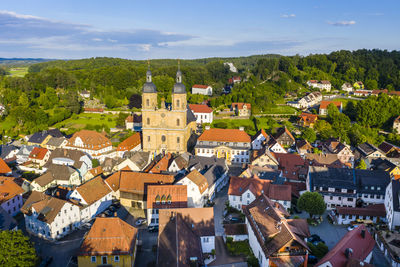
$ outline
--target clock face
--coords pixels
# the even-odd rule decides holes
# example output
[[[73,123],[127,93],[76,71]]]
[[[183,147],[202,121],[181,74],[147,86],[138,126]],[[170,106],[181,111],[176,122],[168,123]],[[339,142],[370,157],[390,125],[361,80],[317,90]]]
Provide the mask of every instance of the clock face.
[[[165,113],[162,113],[161,116],[163,119],[165,117]]]

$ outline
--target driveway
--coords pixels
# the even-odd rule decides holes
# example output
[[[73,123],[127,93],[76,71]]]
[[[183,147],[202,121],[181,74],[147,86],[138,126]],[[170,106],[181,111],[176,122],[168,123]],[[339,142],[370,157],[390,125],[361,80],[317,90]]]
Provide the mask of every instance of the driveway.
[[[214,208],[214,215],[215,235],[217,236],[221,236],[224,234],[223,221],[223,214],[225,207],[225,202],[228,201],[228,194],[227,196],[228,189],[228,185],[226,185],[220,192],[216,193],[214,200],[213,200],[215,204],[213,208]]]
[[[247,267],[247,262],[246,264],[245,258],[238,256],[231,256],[228,252],[223,239],[221,236],[217,236],[215,239],[216,256],[216,260],[209,264],[208,266],[226,266]]]
[[[156,262],[157,250],[153,251],[153,246],[157,245],[158,233],[156,232],[150,232],[146,229],[139,229],[138,236],[138,240],[141,240],[142,244],[141,248],[139,249],[138,250],[136,255],[135,266],[142,267],[152,266],[156,266]]]

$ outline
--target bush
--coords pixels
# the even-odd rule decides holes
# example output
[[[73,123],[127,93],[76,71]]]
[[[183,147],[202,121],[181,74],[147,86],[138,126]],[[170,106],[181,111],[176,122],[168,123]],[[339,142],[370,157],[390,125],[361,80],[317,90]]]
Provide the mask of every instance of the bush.
[[[320,259],[324,257],[328,252],[329,250],[327,246],[323,243],[321,242],[316,245],[318,246],[316,246],[310,242],[307,242],[307,244],[311,251],[311,254],[315,256]]]
[[[252,255],[247,258],[247,260],[248,266],[253,267],[259,267],[258,259],[252,254]]]
[[[227,242],[227,248],[230,254],[235,256],[244,255],[251,255],[251,250],[248,242],[247,240],[245,241],[238,241],[232,242],[234,241]]]

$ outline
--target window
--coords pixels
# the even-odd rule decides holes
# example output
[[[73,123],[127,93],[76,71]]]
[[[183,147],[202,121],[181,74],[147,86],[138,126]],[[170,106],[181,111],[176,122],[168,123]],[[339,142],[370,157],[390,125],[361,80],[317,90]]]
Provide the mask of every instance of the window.
[[[149,99],[146,99],[146,105],[149,106],[150,106]]]
[[[247,193],[247,198],[250,198],[250,193]]]
[[[179,145],[180,141],[180,137],[177,137],[177,142]]]
[[[180,119],[177,119],[176,122],[177,126],[180,126]]]
[[[102,263],[103,264],[107,264],[107,256],[103,256],[101,257]]]
[[[179,98],[176,102],[177,107],[181,106],[180,105],[180,101]]]
[[[149,143],[151,139],[150,136],[147,136],[148,141]]]
[[[161,138],[162,142],[165,142],[166,140],[166,136],[164,135],[163,134]]]
[[[120,261],[119,256],[114,256],[114,262],[119,262]]]
[[[348,198],[348,201],[351,202],[353,201],[353,198]]]
[[[165,204],[166,200],[166,198],[164,194],[161,198],[162,205],[163,204]]]
[[[96,261],[96,256],[91,256],[91,262],[95,263]]]
[[[150,118],[147,118],[147,125],[150,125]]]
[[[171,204],[172,197],[170,196],[172,195],[168,195],[167,200],[168,204]]]
[[[209,242],[209,238],[208,237],[204,237],[203,240],[203,242],[208,243]]]

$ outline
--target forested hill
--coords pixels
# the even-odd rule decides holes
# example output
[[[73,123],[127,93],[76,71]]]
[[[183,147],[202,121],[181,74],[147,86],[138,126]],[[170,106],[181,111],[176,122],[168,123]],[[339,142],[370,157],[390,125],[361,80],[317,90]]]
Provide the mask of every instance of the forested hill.
[[[43,62],[51,61],[54,59],[35,58],[0,58],[0,65],[6,66],[8,67],[23,66],[27,66]]]

